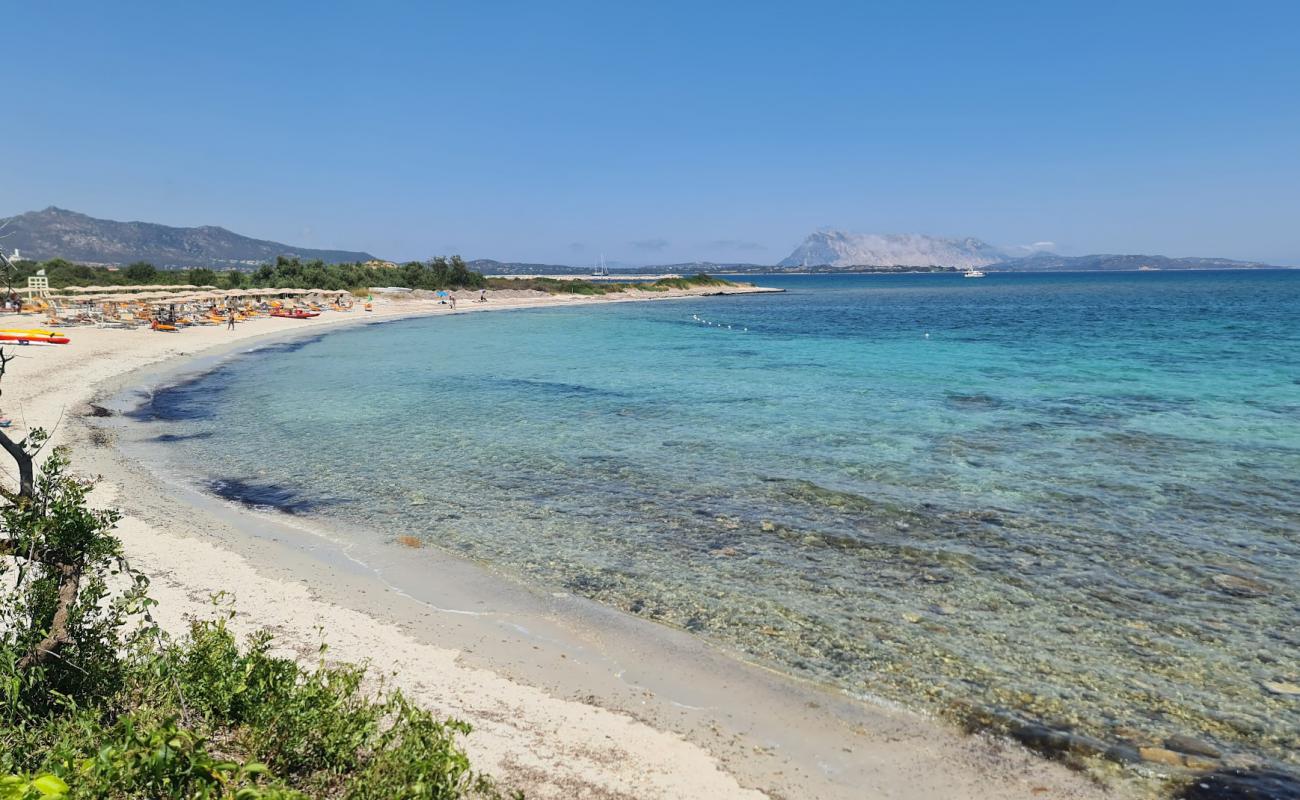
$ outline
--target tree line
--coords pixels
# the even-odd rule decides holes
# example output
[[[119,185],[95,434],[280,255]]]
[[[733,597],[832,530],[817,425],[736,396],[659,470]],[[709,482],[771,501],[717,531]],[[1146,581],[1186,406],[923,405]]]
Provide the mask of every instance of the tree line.
[[[327,264],[320,260],[303,261],[297,258],[278,257],[274,263],[263,264],[252,270],[215,270],[204,267],[185,269],[160,269],[147,262],[135,262],[120,269],[72,263],[62,259],[17,262],[15,287],[25,286],[27,278],[43,268],[52,288],[93,285],[100,286],[180,285],[215,286],[221,289],[257,288],[317,288],[329,290],[353,290],[376,286],[398,286],[414,289],[431,289],[483,288],[488,285],[483,275],[469,268],[459,255],[448,257],[439,256],[426,261],[412,261],[392,267],[370,266],[364,263]]]

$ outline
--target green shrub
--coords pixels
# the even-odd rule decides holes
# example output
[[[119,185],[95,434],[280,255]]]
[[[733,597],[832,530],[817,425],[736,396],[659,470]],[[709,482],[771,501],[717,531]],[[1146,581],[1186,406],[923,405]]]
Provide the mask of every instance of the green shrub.
[[[66,453],[56,450],[44,466],[32,497],[10,496],[0,515],[11,556],[0,558],[0,623],[0,800],[71,797],[281,800],[292,798],[338,798],[342,800],[500,798],[491,779],[473,771],[459,741],[471,731],[465,722],[438,720],[397,692],[368,687],[365,668],[323,661],[311,668],[272,654],[270,634],[257,633],[241,646],[227,624],[234,612],[194,623],[186,636],[171,639],[149,621],[145,580],[135,578],[125,592],[109,594],[107,576],[114,571],[132,575],[111,532],[118,515],[89,509],[84,500],[91,483],[69,476]],[[26,664],[37,643],[47,641],[58,605],[52,564],[81,565],[82,580],[57,657]]]

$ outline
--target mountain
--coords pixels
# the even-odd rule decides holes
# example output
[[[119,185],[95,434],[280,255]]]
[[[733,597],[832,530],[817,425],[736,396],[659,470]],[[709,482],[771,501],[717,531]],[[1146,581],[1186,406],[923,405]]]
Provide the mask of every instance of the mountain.
[[[1154,255],[1130,255],[1104,254],[1069,257],[1046,253],[1040,253],[1031,256],[1009,260],[990,265],[990,269],[1001,271],[1035,271],[1042,272],[1065,271],[1123,271],[1146,270],[1211,270],[1234,269],[1278,269],[1278,266],[1257,262],[1249,262],[1217,258],[1176,258]]]
[[[202,267],[225,268],[253,266],[273,260],[278,256],[296,257],[307,260],[319,259],[328,263],[367,261],[375,257],[364,252],[304,248],[251,238],[214,226],[183,228],[143,222],[123,222],[100,219],[52,206],[41,211],[25,213],[0,221],[0,246],[7,251],[17,248],[23,257],[38,260],[58,258],[81,263],[119,265],[145,260],[159,267]]]
[[[778,267],[789,268],[822,266],[843,269],[858,267],[944,267],[957,268],[982,267],[1009,260],[1009,254],[975,238],[952,239],[916,234],[858,234],[835,230],[822,230],[809,235],[789,256],[778,263]]]
[[[772,266],[743,263],[723,263],[701,261],[668,264],[636,265],[614,262],[608,265],[612,276],[623,274],[670,274],[693,275],[698,273],[731,272],[772,272]],[[569,265],[517,262],[503,262],[491,259],[477,259],[465,262],[469,268],[486,275],[590,275],[593,269],[591,265]]]
[[[476,259],[465,262],[468,268],[481,274],[498,276],[505,275],[551,275],[574,274],[581,272],[591,272],[591,267],[576,267],[565,265],[517,262],[503,262],[491,259]]]

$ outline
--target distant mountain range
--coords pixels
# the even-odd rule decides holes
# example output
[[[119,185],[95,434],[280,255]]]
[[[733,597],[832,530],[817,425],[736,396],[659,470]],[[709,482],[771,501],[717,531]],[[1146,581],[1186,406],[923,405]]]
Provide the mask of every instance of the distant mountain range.
[[[835,230],[822,230],[809,235],[791,254],[777,264],[778,271],[841,272],[986,268],[1001,271],[1096,271],[1278,268],[1268,264],[1217,258],[1174,258],[1152,255],[1111,255],[1061,256],[1048,252],[1023,253],[1029,248],[999,248],[975,238],[945,238],[916,234],[858,234]]]
[[[660,274],[669,273],[691,275],[703,272],[773,272],[772,266],[746,263],[722,263],[701,261],[653,265],[610,265],[610,271],[614,274]],[[519,262],[505,262],[489,259],[477,259],[465,262],[469,268],[486,275],[567,275],[590,274],[593,270],[593,266],[582,266]]]
[[[611,270],[615,273],[714,273],[947,271],[972,268],[1002,271],[1095,271],[1277,268],[1269,264],[1214,258],[1175,258],[1153,255],[1113,255],[1061,256],[1047,252],[1031,252],[1032,248],[1000,248],[973,237],[947,238],[915,234],[862,234],[824,229],[809,235],[789,256],[773,266],[748,263],[693,262],[636,266],[620,264]],[[222,269],[252,267],[285,256],[330,263],[371,261],[376,258],[367,252],[305,248],[246,237],[215,226],[184,228],[141,222],[122,222],[100,219],[51,206],[43,210],[0,219],[0,249],[9,252],[17,248],[25,259],[42,260],[57,258],[85,264],[122,265],[143,260],[162,268],[207,267]],[[480,259],[467,262],[470,268],[486,274],[590,274],[592,267]]]
[[[220,227],[208,226],[185,228],[142,222],[123,222],[101,219],[51,206],[41,211],[30,212],[0,220],[0,247],[9,252],[17,248],[23,257],[38,260],[60,258],[79,263],[121,265],[144,260],[162,268],[189,267],[234,268],[253,266],[273,260],[278,256],[296,257],[308,260],[319,259],[328,263],[367,261],[375,258],[364,252],[305,248],[246,237]]]
[[[470,269],[485,275],[540,275],[573,274],[580,271],[591,271],[590,267],[585,268],[566,265],[520,262],[503,262],[491,259],[474,259],[466,262],[466,266]]]
[[[1130,255],[1102,254],[1070,257],[1047,253],[1040,253],[1031,256],[1004,261],[989,266],[990,270],[1051,272],[1056,271],[1123,271],[1146,270],[1213,270],[1236,269],[1274,269],[1285,268],[1265,263],[1242,261],[1218,258],[1174,258],[1156,255]]]

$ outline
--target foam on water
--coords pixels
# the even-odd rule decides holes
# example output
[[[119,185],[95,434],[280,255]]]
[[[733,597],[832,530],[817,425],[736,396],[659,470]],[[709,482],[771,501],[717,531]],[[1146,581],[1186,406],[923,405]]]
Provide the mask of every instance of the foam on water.
[[[990,711],[1115,741],[1192,734],[1279,764],[1297,763],[1300,701],[1265,689],[1266,682],[1300,682],[1300,273],[1240,273],[945,276],[773,277],[789,294],[472,315],[369,326],[233,359],[194,382],[158,392],[141,416],[188,454],[192,481],[237,500],[345,522],[356,536],[412,536],[548,584],[685,628],[790,671],[917,707]]]

